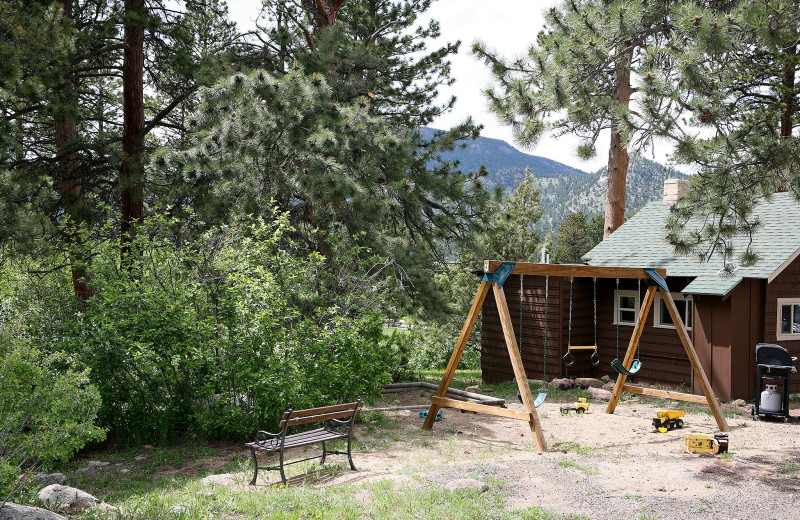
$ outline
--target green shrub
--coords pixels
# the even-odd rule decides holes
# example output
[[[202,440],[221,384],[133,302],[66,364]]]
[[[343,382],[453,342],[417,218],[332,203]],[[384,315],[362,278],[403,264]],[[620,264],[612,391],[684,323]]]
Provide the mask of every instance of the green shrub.
[[[99,414],[100,424],[109,428],[109,434],[122,443],[141,443],[175,439],[187,433],[212,438],[242,439],[251,436],[255,430],[273,427],[286,407],[303,408],[379,395],[379,385],[388,382],[394,349],[382,332],[389,290],[370,270],[382,262],[343,240],[337,246],[335,265],[318,253],[300,254],[287,235],[290,229],[284,216],[271,224],[254,223],[217,229],[177,245],[169,224],[154,220],[138,233],[134,247],[142,261],[131,271],[120,268],[118,241],[92,245],[91,285],[96,292],[83,309],[42,303],[20,332],[49,352],[67,352],[84,362],[103,398]],[[63,279],[55,278],[45,283],[64,284]]]
[[[56,353],[45,355],[24,340],[19,340],[0,348],[0,502],[7,500],[20,486],[25,475],[40,464],[67,459],[88,442],[103,440],[106,433],[94,424],[100,404],[99,392],[90,382],[87,371],[74,370],[74,360],[63,354]]]

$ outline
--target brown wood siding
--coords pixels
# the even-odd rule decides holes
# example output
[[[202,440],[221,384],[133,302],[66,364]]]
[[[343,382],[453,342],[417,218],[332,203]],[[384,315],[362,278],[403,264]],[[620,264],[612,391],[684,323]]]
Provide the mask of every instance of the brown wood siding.
[[[640,359],[643,367],[636,375],[628,378],[631,383],[664,384],[673,386],[682,385],[689,387],[691,383],[691,367],[676,330],[654,327],[654,308],[647,315],[640,342]],[[618,329],[614,322],[614,295],[616,288],[616,280],[598,280],[598,323],[599,349],[601,358],[600,375],[607,374],[614,378],[618,375],[609,365],[617,356],[617,343],[619,348],[619,358],[624,357],[633,331],[633,325],[620,325]],[[644,281],[640,285],[634,280],[620,280],[620,290],[639,290],[641,304],[647,287]],[[672,291],[677,292],[687,284],[687,280],[671,278],[667,280]],[[620,334],[617,341],[617,328]]]
[[[766,295],[764,303],[764,322],[763,341],[780,345],[788,350],[791,356],[800,357],[800,341],[786,340],[777,340],[777,329],[778,325],[777,316],[777,298],[795,298],[800,300],[800,259],[793,262],[779,275],[770,283],[766,287]],[[800,375],[794,374],[790,380],[790,392],[800,392]],[[753,379],[755,376],[755,368],[753,368]],[[754,388],[753,396],[757,393]],[[752,355],[754,359],[754,349]],[[755,344],[750,348],[754,348]]]
[[[545,278],[536,276],[523,276],[523,302],[520,306],[520,276],[512,275],[503,286],[516,337],[518,342],[520,338],[520,316],[522,320],[521,354],[528,379],[543,379],[545,366],[544,356]],[[514,378],[495,300],[491,291],[484,304],[482,316],[482,354],[481,363],[483,380],[488,383],[493,383],[510,380]],[[559,377],[562,369],[560,348],[561,340],[559,333],[561,317],[560,307],[561,293],[560,278],[550,278],[549,284],[548,327],[546,370],[547,380]]]

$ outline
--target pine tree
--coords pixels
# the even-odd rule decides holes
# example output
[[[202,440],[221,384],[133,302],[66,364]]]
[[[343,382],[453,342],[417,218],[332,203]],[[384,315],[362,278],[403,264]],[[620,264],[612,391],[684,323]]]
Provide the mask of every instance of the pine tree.
[[[524,145],[531,145],[547,132],[557,135],[574,134],[583,139],[577,155],[586,158],[596,155],[595,143],[602,130],[611,130],[608,166],[609,178],[607,190],[604,237],[609,235],[624,222],[626,177],[629,160],[628,146],[638,149],[650,142],[651,134],[631,108],[631,101],[640,89],[631,82],[633,77],[647,75],[642,67],[650,62],[648,54],[664,40],[671,29],[668,1],[632,2],[624,0],[565,0],[557,7],[551,8],[546,16],[546,26],[529,49],[527,56],[514,60],[504,60],[481,43],[473,45],[473,52],[489,65],[500,88],[486,90],[492,109],[503,123],[510,125],[518,142]]]
[[[581,263],[583,256],[602,240],[603,215],[597,215],[590,220],[585,213],[579,211],[569,215],[559,227],[556,242],[553,259],[555,263],[570,264]]]
[[[540,237],[535,231],[535,227],[542,215],[539,199],[540,189],[534,187],[534,176],[529,168],[526,168],[525,177],[520,181],[516,181],[517,187],[498,211],[494,213],[495,217],[486,233],[485,246],[487,258],[525,262],[536,262],[539,257]]]
[[[371,114],[367,102],[339,103],[324,78],[317,74],[307,75],[299,68],[278,78],[261,71],[236,75],[205,91],[194,122],[196,131],[187,150],[177,152],[165,149],[155,162],[172,177],[186,179],[186,195],[192,199],[194,221],[212,224],[229,223],[248,216],[269,217],[275,209],[289,214],[297,242],[334,260],[338,240],[351,241],[397,264],[418,303],[432,296],[424,290],[432,281],[432,269],[446,241],[463,240],[474,232],[487,199],[478,174],[467,176],[453,172],[450,163],[435,165],[438,149],[425,146],[418,131],[393,130],[383,118]]]
[[[697,5],[689,3],[675,10],[675,32],[656,60],[671,60],[679,66],[669,71],[662,71],[654,64],[650,73],[654,80],[644,85],[645,99],[652,101],[642,109],[652,128],[675,144],[674,160],[700,170],[692,179],[692,190],[673,209],[667,237],[680,253],[693,252],[706,259],[718,251],[729,259],[739,252],[738,262],[747,265],[757,260],[757,253],[748,246],[737,252],[732,251],[730,238],[739,233],[752,234],[759,224],[751,215],[754,204],[778,191],[792,190],[800,194],[800,184],[796,110],[800,89],[795,81],[800,65],[796,50],[800,31],[796,22],[800,14],[800,7],[795,1],[769,0],[764,2]],[[685,227],[691,218],[699,224]]]

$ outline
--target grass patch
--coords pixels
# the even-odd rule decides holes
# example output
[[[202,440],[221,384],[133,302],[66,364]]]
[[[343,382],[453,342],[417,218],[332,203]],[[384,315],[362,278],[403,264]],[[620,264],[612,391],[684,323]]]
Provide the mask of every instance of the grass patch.
[[[593,454],[596,450],[596,448],[582,445],[576,442],[571,441],[569,442],[564,442],[553,444],[550,449],[550,451],[560,451],[565,453],[570,452],[576,453],[580,455],[584,455],[588,456]]]
[[[598,474],[598,471],[594,468],[577,463],[573,461],[564,460],[556,463],[557,466],[562,467],[574,468],[588,475],[593,475]]]

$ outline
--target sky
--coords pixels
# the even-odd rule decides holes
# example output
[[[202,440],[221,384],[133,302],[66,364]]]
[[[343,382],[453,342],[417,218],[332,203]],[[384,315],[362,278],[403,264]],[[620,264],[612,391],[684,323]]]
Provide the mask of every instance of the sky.
[[[609,136],[607,131],[597,140],[597,156],[585,162],[576,155],[578,140],[570,137],[544,138],[531,148],[523,148],[514,143],[510,127],[501,125],[493,114],[489,113],[482,91],[493,83],[487,67],[471,55],[470,50],[475,40],[480,40],[503,56],[512,57],[525,53],[544,24],[544,12],[550,7],[557,4],[560,0],[496,0],[489,2],[482,0],[437,0],[418,22],[426,24],[431,18],[440,22],[442,40],[431,42],[430,49],[436,48],[445,42],[458,40],[462,42],[458,55],[452,57],[452,72],[455,82],[452,86],[441,90],[439,94],[444,101],[454,94],[457,100],[453,110],[437,119],[431,126],[438,128],[448,128],[471,116],[476,123],[483,125],[482,136],[505,140],[525,152],[555,160],[585,171],[592,172],[606,165]],[[230,16],[243,30],[254,27],[253,21],[259,12],[261,0],[228,0]],[[662,163],[667,163],[666,151],[656,148],[654,156],[649,152],[646,156]]]

